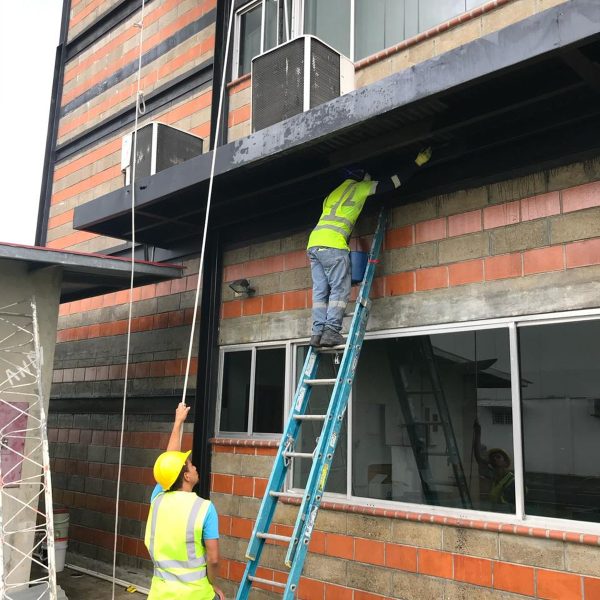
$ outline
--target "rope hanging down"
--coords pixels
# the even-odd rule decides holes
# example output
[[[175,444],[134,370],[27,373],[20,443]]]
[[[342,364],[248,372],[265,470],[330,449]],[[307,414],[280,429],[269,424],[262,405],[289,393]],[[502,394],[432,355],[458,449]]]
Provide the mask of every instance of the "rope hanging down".
[[[135,247],[136,243],[135,230],[135,179],[137,148],[137,134],[139,117],[146,112],[144,98],[141,88],[141,77],[143,44],[145,0],[142,0],[140,21],[134,25],[140,28],[139,42],[136,101],[131,182],[131,267],[129,296],[128,319],[124,381],[117,481],[114,535],[112,580],[112,600],[115,600],[116,566],[120,489],[126,409],[130,356],[133,294],[135,267]],[[198,278],[196,290],[183,389],[181,403],[185,405],[192,350],[201,285],[212,195],[216,158],[217,142],[219,138],[228,59],[235,3],[232,0],[229,20],[217,117],[217,123],[214,136],[214,144],[209,183],[206,211],[199,264]]]
[[[112,577],[112,600],[115,600],[116,572],[116,565],[121,477],[126,409],[130,357],[134,279],[135,271],[135,248],[136,244],[135,227],[135,189],[138,129],[139,116],[145,113],[145,105],[141,88],[141,79],[143,44],[145,0],[142,0],[141,7],[140,20],[135,25],[139,30],[137,79],[135,103],[135,116],[132,157],[131,192],[131,230],[132,234],[131,245],[131,265],[129,295],[125,366],[121,425],[119,447],[119,452],[116,493]]]

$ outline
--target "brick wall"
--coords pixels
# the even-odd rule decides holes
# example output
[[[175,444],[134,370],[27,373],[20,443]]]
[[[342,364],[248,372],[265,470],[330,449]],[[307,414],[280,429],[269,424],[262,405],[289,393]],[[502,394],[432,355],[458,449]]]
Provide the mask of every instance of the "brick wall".
[[[600,272],[600,161],[585,162],[513,180],[393,208],[381,263],[371,292],[374,299],[368,330],[451,322],[599,306],[594,283]],[[310,329],[311,283],[305,248],[309,230],[295,235],[226,252],[223,291],[221,343],[226,344],[306,337]],[[226,283],[240,277],[248,277],[257,293],[248,299],[235,299]],[[360,218],[352,245],[366,248],[375,225],[373,216]],[[561,293],[572,285],[579,292]]]
[[[367,508],[324,502],[317,519],[298,592],[298,598],[308,600],[429,600],[456,599],[523,600],[530,598],[565,600],[595,600],[600,598],[599,540],[597,536],[587,536],[475,521],[470,521],[390,510]],[[212,499],[218,509],[221,537],[223,590],[232,598],[245,568],[245,552],[276,449],[273,443],[232,440],[214,440],[212,469]],[[287,570],[283,568],[286,547],[280,543],[269,543],[264,551],[258,576],[284,582]],[[297,505],[279,503],[270,532],[290,536],[297,512]],[[254,598],[278,598],[281,594],[259,583]]]
[[[48,434],[50,449],[54,503],[68,507],[70,519],[69,534],[69,561],[90,567],[90,560],[113,564],[114,527],[121,420],[121,414],[91,412],[83,414],[70,412],[51,413],[49,417]],[[161,449],[166,447],[172,425],[172,410],[167,414],[127,414],[124,440],[119,511],[119,532],[117,542],[117,564],[123,568],[134,568],[147,573],[151,571],[151,562],[143,542],[150,496],[155,484],[152,473],[152,466]],[[183,440],[184,447],[192,447],[191,424],[186,424]]]

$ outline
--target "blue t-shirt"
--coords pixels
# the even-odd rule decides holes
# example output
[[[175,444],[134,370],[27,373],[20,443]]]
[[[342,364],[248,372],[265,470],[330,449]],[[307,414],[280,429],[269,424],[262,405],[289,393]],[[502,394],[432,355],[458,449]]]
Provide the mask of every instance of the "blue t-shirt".
[[[218,518],[216,510],[214,506],[211,502],[203,523],[203,540],[219,539],[218,524]],[[151,504],[157,496],[165,490],[157,483],[151,495]]]

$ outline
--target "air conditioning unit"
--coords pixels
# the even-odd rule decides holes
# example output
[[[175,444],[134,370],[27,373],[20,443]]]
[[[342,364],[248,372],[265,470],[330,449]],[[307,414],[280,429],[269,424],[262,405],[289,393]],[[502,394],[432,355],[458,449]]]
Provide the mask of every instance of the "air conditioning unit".
[[[314,36],[306,35],[294,39],[252,59],[252,128],[254,132],[310,109],[349,92],[354,89],[354,66],[351,60],[341,54]]]
[[[122,137],[121,169],[124,174],[125,185],[130,185],[133,168],[132,156],[134,149],[135,138],[137,137],[135,176],[136,180],[154,174],[199,155],[203,153],[203,141],[200,137],[170,126],[157,122],[151,122],[137,129],[137,136],[134,131]]]

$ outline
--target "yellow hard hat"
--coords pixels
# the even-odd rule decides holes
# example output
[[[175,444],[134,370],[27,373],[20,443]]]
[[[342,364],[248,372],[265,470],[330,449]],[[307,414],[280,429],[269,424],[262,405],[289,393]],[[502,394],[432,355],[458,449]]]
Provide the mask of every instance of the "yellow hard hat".
[[[179,475],[192,450],[186,452],[172,451],[168,451],[161,454],[157,459],[154,465],[153,471],[155,480],[159,483],[164,490],[169,490]]]

